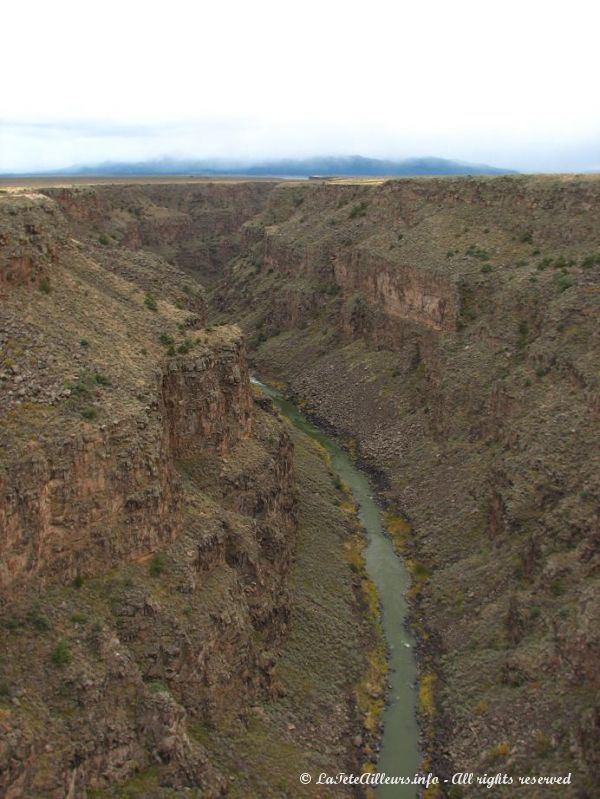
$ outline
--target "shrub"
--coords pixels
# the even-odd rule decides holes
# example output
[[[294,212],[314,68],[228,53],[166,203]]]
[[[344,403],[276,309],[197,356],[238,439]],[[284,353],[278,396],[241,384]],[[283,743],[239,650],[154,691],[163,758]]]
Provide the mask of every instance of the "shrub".
[[[82,408],[80,412],[82,417],[89,420],[96,418],[97,412],[95,408],[91,407]]]
[[[58,667],[62,667],[69,664],[72,658],[67,642],[63,639],[61,639],[52,651],[50,657],[53,664]]]
[[[49,630],[51,626],[49,619],[47,617],[43,612],[38,604],[34,604],[26,614],[26,621],[30,624],[37,630],[41,632]]]
[[[159,335],[159,341],[163,346],[167,347],[171,347],[175,344],[174,337],[164,332]]]
[[[110,240],[108,236],[104,233],[103,233],[98,237],[98,241],[101,245],[106,246],[110,244]]]
[[[153,311],[157,311],[158,309],[157,301],[153,295],[147,292],[144,299],[144,304],[149,310]]]
[[[552,748],[552,742],[550,738],[544,733],[542,731],[538,731],[535,736],[534,741],[535,750],[536,754],[540,757],[545,757],[551,752]]]
[[[538,263],[537,268],[538,270],[542,271],[549,267],[553,265],[553,259],[549,257],[545,257]]]
[[[462,309],[461,317],[462,315],[463,320],[472,321],[476,320],[476,313],[474,309],[470,307],[466,307]]]
[[[481,260],[485,260],[489,259],[490,255],[488,251],[472,243],[465,252],[466,255],[477,258]]]
[[[521,321],[519,325],[519,335],[517,341],[517,349],[522,350],[526,348],[528,341],[528,327],[527,322]]]
[[[71,584],[73,588],[78,589],[82,587],[84,582],[83,577],[79,574],[77,574],[73,580]]]
[[[65,387],[68,388],[75,397],[90,397],[96,385],[107,386],[111,385],[110,379],[100,372],[93,372],[84,368],[80,373],[76,380],[65,381]]]
[[[349,215],[350,219],[360,218],[366,216],[367,211],[368,207],[368,202],[362,201],[351,208]]]
[[[89,342],[87,339],[83,338],[81,338],[79,343],[82,348],[86,348],[89,347]]]
[[[581,264],[582,268],[588,269],[598,265],[600,265],[600,253],[596,253],[590,255],[583,258]]]
[[[560,291],[563,292],[574,285],[575,281],[573,277],[567,274],[561,274],[558,279],[557,284]]]
[[[160,554],[155,554],[149,564],[149,574],[154,577],[160,576],[164,571],[166,567],[164,556]]]
[[[69,389],[73,395],[78,397],[88,395],[90,390],[89,383],[89,373],[83,371],[75,381],[67,381],[64,386]]]
[[[152,681],[148,683],[148,688],[151,693],[155,693],[168,692],[168,688],[160,681]]]
[[[185,354],[189,353],[193,346],[193,342],[191,340],[187,339],[177,347],[177,352],[181,354]]]
[[[51,292],[51,285],[49,280],[47,277],[43,277],[40,281],[39,286],[39,290],[43,293],[47,295]]]
[[[481,268],[481,272],[484,273],[489,273],[495,270],[494,269],[492,265],[493,264],[488,263],[484,263]]]
[[[414,562],[412,569],[412,573],[417,580],[425,580],[432,576],[432,570],[422,563],[418,562]]]
[[[488,750],[487,754],[488,758],[491,762],[496,762],[502,760],[506,758],[510,752],[510,745],[506,740],[497,744]]]
[[[420,682],[418,698],[419,698],[419,706],[423,715],[431,718],[435,712],[435,691],[436,675],[432,673],[427,673],[422,675]]]

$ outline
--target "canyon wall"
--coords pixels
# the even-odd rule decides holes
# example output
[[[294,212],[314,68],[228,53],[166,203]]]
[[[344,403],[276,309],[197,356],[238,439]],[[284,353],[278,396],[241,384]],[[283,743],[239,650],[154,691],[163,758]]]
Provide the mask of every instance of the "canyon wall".
[[[34,194],[0,197],[0,264],[4,294],[0,317],[2,449],[0,480],[0,582],[4,652],[0,667],[0,793],[9,798],[110,796],[115,784],[139,784],[139,796],[185,789],[206,797],[222,795],[229,783],[201,742],[200,728],[241,725],[250,705],[278,694],[275,663],[290,620],[288,578],[296,538],[295,489],[291,441],[274,413],[254,402],[241,333],[236,327],[203,328],[204,296],[181,270],[154,253],[136,255],[112,245],[84,246],[54,200]],[[85,220],[102,211],[102,199],[87,199],[77,216]],[[161,293],[149,293],[154,280],[165,285]]]
[[[274,184],[268,182],[256,183],[231,181],[226,183],[212,182],[177,185],[168,184],[65,188],[43,190],[57,201],[75,231],[87,239],[107,246],[118,245],[129,250],[151,250],[183,268],[201,276],[206,286],[219,277],[226,263],[239,252],[240,233],[243,223],[252,218],[262,209]]]
[[[237,318],[250,335],[257,370],[280,380],[324,423],[355,441],[360,458],[379,474],[392,528],[413,572],[413,621],[420,640],[422,683],[420,712],[428,749],[439,772],[505,770],[512,774],[573,773],[573,787],[561,789],[564,796],[594,797],[597,742],[598,672],[593,666],[600,643],[591,621],[600,595],[597,570],[600,513],[598,383],[600,268],[600,182],[596,177],[570,177],[397,180],[371,185],[357,182],[281,185],[272,192],[262,213],[245,225],[244,248],[211,296],[215,319]],[[410,521],[411,534],[393,520],[398,513]],[[531,796],[545,797],[544,788],[528,788]],[[512,798],[513,787],[495,790]]]
[[[39,196],[22,194],[7,202],[0,203],[0,292],[4,293],[12,287],[18,285],[36,286],[47,276],[47,272],[57,260],[67,240],[67,228],[61,213],[54,203],[44,200]]]
[[[17,462],[6,468],[0,482],[0,523],[4,533],[0,547],[0,590],[5,595],[28,586],[41,584],[54,576],[65,582],[103,570],[166,545],[178,534],[182,521],[180,492],[174,468],[175,459],[183,457],[189,450],[210,448],[225,454],[239,440],[250,437],[252,400],[246,363],[239,333],[235,333],[229,338],[196,348],[193,355],[174,356],[160,368],[155,400],[138,415],[109,422],[99,430],[88,427],[63,439],[28,442],[26,453],[19,453]]]

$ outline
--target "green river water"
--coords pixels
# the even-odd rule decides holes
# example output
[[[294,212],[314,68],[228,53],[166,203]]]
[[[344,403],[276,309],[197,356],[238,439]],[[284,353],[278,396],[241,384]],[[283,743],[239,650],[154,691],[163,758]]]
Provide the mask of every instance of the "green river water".
[[[383,716],[384,725],[378,771],[390,777],[413,777],[419,770],[421,755],[419,748],[419,731],[416,718],[416,666],[414,654],[414,638],[405,626],[408,610],[405,594],[410,584],[410,577],[384,530],[382,512],[374,498],[375,491],[367,474],[356,467],[346,452],[332,439],[303,416],[293,404],[272,388],[253,380],[274,402],[281,414],[303,432],[321,444],[330,456],[333,470],[350,489],[358,506],[360,519],[367,533],[367,544],[364,552],[367,571],[377,590],[381,605],[383,630],[389,652],[389,688],[387,696],[388,703]],[[377,790],[377,799],[415,799],[418,790],[415,786],[399,785],[380,785]]]

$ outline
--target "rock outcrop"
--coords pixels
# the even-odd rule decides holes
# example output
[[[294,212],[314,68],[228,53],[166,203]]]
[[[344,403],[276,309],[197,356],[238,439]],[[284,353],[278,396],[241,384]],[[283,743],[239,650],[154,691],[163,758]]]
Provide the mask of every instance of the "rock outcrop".
[[[41,195],[34,194],[20,194],[0,202],[0,293],[4,293],[14,287],[20,285],[38,286],[48,276],[48,271],[57,261],[67,239],[67,229],[62,216],[55,203],[49,201]]]

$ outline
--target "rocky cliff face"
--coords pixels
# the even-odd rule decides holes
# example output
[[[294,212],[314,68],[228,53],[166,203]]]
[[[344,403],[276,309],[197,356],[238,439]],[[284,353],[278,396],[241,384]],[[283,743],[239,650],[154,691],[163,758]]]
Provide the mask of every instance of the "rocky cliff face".
[[[20,285],[36,286],[47,277],[48,271],[57,260],[66,242],[66,226],[62,217],[54,203],[44,200],[38,195],[21,194],[7,202],[0,203],[0,292],[4,293],[14,287]]]
[[[119,245],[130,250],[151,250],[161,255],[171,262],[200,276],[207,286],[221,273],[226,263],[239,252],[240,230],[244,222],[259,213],[274,185],[268,182],[254,183],[232,181],[224,183],[203,183],[176,185],[165,184],[47,189],[47,193],[58,202],[76,231],[87,239]]]
[[[227,452],[238,440],[247,439],[251,435],[252,403],[248,372],[241,339],[237,338],[218,349],[170,360],[161,380],[161,398],[164,406],[170,446],[173,456],[182,457],[190,451],[210,445],[221,452]]]
[[[226,453],[238,441],[250,437],[252,401],[245,359],[239,333],[228,339],[213,337],[210,345],[197,346],[193,355],[174,356],[159,368],[155,398],[140,414],[103,424],[99,431],[90,424],[65,439],[28,442],[25,456],[20,452],[17,463],[3,472],[0,493],[0,520],[5,534],[1,543],[2,573],[0,587],[5,596],[26,586],[39,585],[54,577],[66,581],[96,573],[169,544],[181,527],[181,495],[173,467],[176,458],[182,458],[188,451],[208,449]]]

